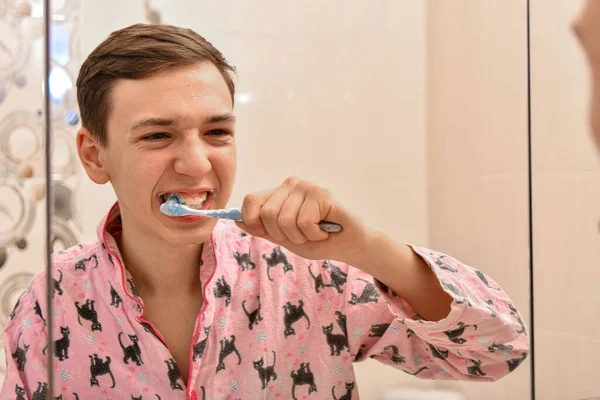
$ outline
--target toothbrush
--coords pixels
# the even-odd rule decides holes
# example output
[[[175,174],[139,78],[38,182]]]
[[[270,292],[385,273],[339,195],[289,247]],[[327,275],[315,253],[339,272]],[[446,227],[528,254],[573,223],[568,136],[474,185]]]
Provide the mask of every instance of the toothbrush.
[[[160,211],[164,214],[169,216],[180,217],[189,215],[193,215],[238,221],[242,220],[242,214],[240,208],[234,208],[215,210],[199,210],[191,208],[181,202],[178,196],[172,195],[167,201],[160,206]],[[333,233],[342,231],[342,226],[336,223],[326,221],[322,221],[318,224],[322,231]]]

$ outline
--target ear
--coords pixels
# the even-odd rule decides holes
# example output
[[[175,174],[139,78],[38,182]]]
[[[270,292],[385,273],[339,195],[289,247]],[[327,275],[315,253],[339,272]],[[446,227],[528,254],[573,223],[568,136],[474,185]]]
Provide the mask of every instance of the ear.
[[[105,184],[111,179],[102,160],[102,152],[105,148],[98,143],[91,133],[87,128],[81,128],[78,132],[76,138],[78,154],[81,162],[91,180],[98,184]]]

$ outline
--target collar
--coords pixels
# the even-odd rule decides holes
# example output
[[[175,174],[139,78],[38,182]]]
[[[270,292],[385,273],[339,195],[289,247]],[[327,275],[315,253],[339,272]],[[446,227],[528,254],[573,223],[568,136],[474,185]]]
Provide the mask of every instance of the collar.
[[[107,277],[111,290],[111,304],[122,301],[122,306],[127,310],[133,310],[139,317],[143,312],[143,302],[139,295],[135,282],[131,274],[124,268],[124,264],[115,237],[115,235],[122,231],[122,225],[120,209],[117,201],[108,212],[98,225],[96,230],[98,242],[101,244],[99,250],[104,258],[108,260],[107,267]]]
[[[97,238],[100,245],[98,249],[103,259],[107,260],[107,277],[111,286],[111,298],[115,295],[112,289],[122,301],[122,306],[127,310],[131,310],[138,318],[143,318],[144,310],[144,304],[139,294],[133,277],[125,267],[116,240],[114,236],[122,231],[122,223],[119,205],[117,201],[97,226]],[[209,281],[217,267],[216,244],[228,231],[226,224],[219,219],[213,230],[210,240],[203,246],[202,261],[200,272],[200,278],[203,286]]]

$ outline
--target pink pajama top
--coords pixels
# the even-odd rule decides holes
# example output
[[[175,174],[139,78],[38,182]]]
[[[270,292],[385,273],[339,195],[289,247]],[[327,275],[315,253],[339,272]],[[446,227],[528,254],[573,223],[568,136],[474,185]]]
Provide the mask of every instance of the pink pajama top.
[[[55,341],[54,364],[55,396],[62,396],[62,400],[81,399],[338,399],[359,399],[352,363],[372,358],[408,374],[427,379],[449,379],[479,381],[494,381],[510,373],[527,357],[529,349],[527,330],[510,299],[489,276],[446,255],[420,247],[412,247],[434,271],[444,288],[453,298],[450,315],[438,322],[423,321],[402,298],[361,270],[337,261],[304,259],[265,240],[246,234],[230,221],[219,221],[204,248],[200,270],[204,304],[197,318],[189,355],[190,361],[189,380],[185,383],[162,335],[144,316],[144,302],[137,292],[135,281],[124,266],[113,235],[121,229],[118,205],[115,205],[99,226],[97,241],[56,253],[53,259],[54,288],[52,302],[53,326],[47,327],[46,271],[38,274],[18,301],[4,331],[4,342],[7,360],[7,372],[0,399],[45,399],[48,393],[46,329],[52,329]]]

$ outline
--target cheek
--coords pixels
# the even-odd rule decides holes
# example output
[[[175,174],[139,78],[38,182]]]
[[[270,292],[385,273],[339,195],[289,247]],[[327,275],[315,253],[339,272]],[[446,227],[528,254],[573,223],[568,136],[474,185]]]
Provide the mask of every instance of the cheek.
[[[231,181],[235,178],[235,174],[237,165],[237,160],[235,147],[225,151],[214,154],[210,161],[217,175],[222,182],[220,183],[224,184],[226,180],[227,182]]]
[[[146,180],[148,177],[152,177],[159,173],[165,168],[161,168],[162,162],[154,158],[139,158],[141,159],[134,160],[127,166],[130,176],[129,178]]]
[[[162,157],[155,155],[150,156],[145,154],[137,156],[131,153],[129,157],[125,156],[123,164],[121,168],[122,172],[119,184],[122,192],[124,191],[133,196],[138,196],[138,200],[147,199],[159,180],[165,169],[166,157]]]
[[[231,151],[217,153],[219,154],[214,154],[210,161],[215,175],[219,182],[219,188],[220,194],[218,203],[214,206],[221,207],[225,207],[230,199],[233,189],[236,173],[236,157],[235,148]]]

